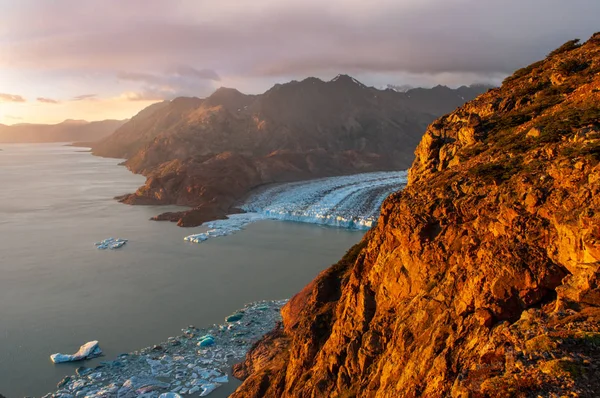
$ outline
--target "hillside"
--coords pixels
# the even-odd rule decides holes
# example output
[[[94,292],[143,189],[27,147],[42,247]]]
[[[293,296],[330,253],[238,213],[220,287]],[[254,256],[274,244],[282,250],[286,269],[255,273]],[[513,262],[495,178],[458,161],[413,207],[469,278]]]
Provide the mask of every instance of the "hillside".
[[[132,204],[177,204],[195,207],[194,211],[163,215],[157,218],[177,221],[183,226],[194,226],[211,219],[219,218],[232,211],[232,207],[252,189],[264,184],[371,171],[405,169],[412,163],[414,149],[428,124],[443,112],[448,112],[464,102],[465,95],[471,99],[488,88],[479,86],[454,90],[439,86],[430,90],[417,89],[402,93],[368,87],[345,74],[327,82],[314,78],[276,85],[262,95],[245,95],[234,89],[221,88],[206,99],[180,98],[156,104],[142,111],[109,137],[94,146],[93,151],[95,155],[128,158],[126,164],[133,172],[147,175],[147,183],[135,193],[121,198],[124,202]]]
[[[542,60],[513,74],[504,84],[432,123],[418,146],[406,188],[385,200],[378,223],[339,263],[326,270],[283,308],[283,325],[259,342],[235,372],[246,381],[232,397],[478,397],[597,396],[600,386],[600,56],[600,32],[580,47],[571,41]]]
[[[80,120],[66,120],[58,124],[49,125],[43,124],[20,124],[8,126],[4,125],[0,125],[0,143],[39,143],[62,142],[71,142],[75,141],[84,142],[91,142],[100,140],[108,136],[124,124],[128,120],[108,120],[93,122],[88,122]]]

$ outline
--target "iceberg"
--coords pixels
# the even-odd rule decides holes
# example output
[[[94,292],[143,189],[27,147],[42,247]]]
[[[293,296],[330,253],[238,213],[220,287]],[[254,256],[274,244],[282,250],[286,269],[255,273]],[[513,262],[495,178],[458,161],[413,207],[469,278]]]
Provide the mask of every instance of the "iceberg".
[[[241,320],[243,316],[243,313],[236,313],[229,316],[225,319],[227,323],[228,322],[235,322]]]
[[[226,236],[242,230],[247,225],[254,222],[266,219],[265,215],[257,213],[247,212],[249,213],[245,213],[229,215],[227,219],[210,222],[202,225],[209,230],[198,234],[186,236],[183,240],[195,243],[202,243],[210,238]]]
[[[218,383],[211,383],[203,385],[203,389],[199,396],[202,397],[209,395],[212,392],[216,389],[222,385]]]
[[[81,346],[78,351],[74,354],[70,355],[57,353],[50,356],[53,363],[60,363],[67,362],[76,361],[98,357],[102,354],[102,350],[100,349],[98,341],[91,341]]]
[[[109,249],[116,249],[120,248],[125,245],[128,241],[127,239],[113,238],[111,237],[99,242],[96,242],[95,245],[98,249],[102,250]]]
[[[228,375],[224,375],[220,377],[218,377],[213,379],[214,382],[219,383],[227,383],[228,381]]]
[[[200,342],[199,340],[198,346],[205,347],[215,344],[215,342],[214,337],[210,335],[206,335],[206,336],[201,337]]]

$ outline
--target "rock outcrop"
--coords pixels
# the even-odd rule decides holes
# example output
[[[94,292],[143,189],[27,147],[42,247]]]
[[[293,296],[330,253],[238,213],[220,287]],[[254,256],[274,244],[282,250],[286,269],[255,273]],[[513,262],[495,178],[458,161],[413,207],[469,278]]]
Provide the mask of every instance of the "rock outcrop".
[[[283,308],[283,325],[259,342],[234,372],[245,381],[232,397],[477,397],[598,396],[600,385],[600,33],[585,43],[569,42],[539,62],[516,72],[504,84],[432,123],[417,148],[406,189],[390,196],[384,203],[377,226],[337,264],[322,273]]]
[[[132,171],[147,176],[147,183],[134,194],[120,198],[128,204],[176,204],[194,207],[190,212],[162,214],[155,219],[178,221],[180,226],[194,226],[232,212],[233,206],[253,188],[266,184],[373,171],[406,169],[412,161],[414,150],[427,126],[433,119],[485,91],[487,87],[462,87],[456,90],[439,86],[429,90],[417,89],[404,93],[367,87],[348,76],[342,75],[328,82],[313,78],[277,85],[262,95],[245,95],[234,89],[221,88],[206,99],[180,98],[155,104],[139,113],[111,136],[94,146],[93,151],[96,155],[128,158],[126,164]]]

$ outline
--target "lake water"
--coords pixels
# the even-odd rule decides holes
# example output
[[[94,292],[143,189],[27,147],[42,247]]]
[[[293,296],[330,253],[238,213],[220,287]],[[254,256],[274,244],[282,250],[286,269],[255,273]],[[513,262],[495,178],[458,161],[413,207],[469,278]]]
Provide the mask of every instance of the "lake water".
[[[56,383],[82,363],[53,365],[48,356],[54,352],[73,353],[86,341],[99,340],[106,357],[85,362],[84,366],[92,366],[100,361],[165,340],[190,324],[200,327],[221,323],[224,317],[252,300],[289,298],[316,276],[319,272],[338,260],[344,252],[363,237],[361,232],[288,222],[261,221],[234,235],[197,244],[183,242],[184,237],[201,229],[180,229],[173,224],[148,221],[150,217],[170,208],[126,206],[113,200],[114,196],[133,191],[145,181],[143,177],[131,174],[115,160],[95,157],[81,149],[58,144],[4,145],[0,154],[0,393],[9,398],[42,395],[55,389]],[[120,250],[98,251],[92,243],[111,236],[127,238],[130,242]],[[236,384],[230,383],[209,396],[225,396]]]

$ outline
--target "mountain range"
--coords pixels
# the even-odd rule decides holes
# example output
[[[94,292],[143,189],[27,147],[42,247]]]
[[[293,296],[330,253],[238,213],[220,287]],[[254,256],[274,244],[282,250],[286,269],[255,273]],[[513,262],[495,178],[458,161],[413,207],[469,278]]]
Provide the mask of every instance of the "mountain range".
[[[57,124],[18,124],[9,126],[0,124],[0,143],[39,143],[62,142],[72,142],[74,141],[87,142],[97,141],[108,136],[128,121],[126,120],[109,120],[90,122],[79,120],[66,120]]]
[[[414,150],[428,124],[438,116],[451,110],[490,88],[482,86],[462,87],[456,89],[440,86],[429,89],[416,89],[400,92],[391,89],[381,90],[366,86],[350,76],[340,75],[328,82],[313,78],[276,85],[261,95],[246,95],[232,88],[221,88],[205,99],[182,97],[152,105],[142,111],[108,137],[93,145],[93,153],[100,156],[127,158],[126,165],[131,171],[147,176],[147,183],[134,194],[122,196],[121,201],[132,204],[175,204],[195,207],[191,211],[164,214],[156,218],[176,221],[182,226],[196,226],[208,220],[224,217],[252,189],[265,184],[372,171],[405,169],[412,163]]]

